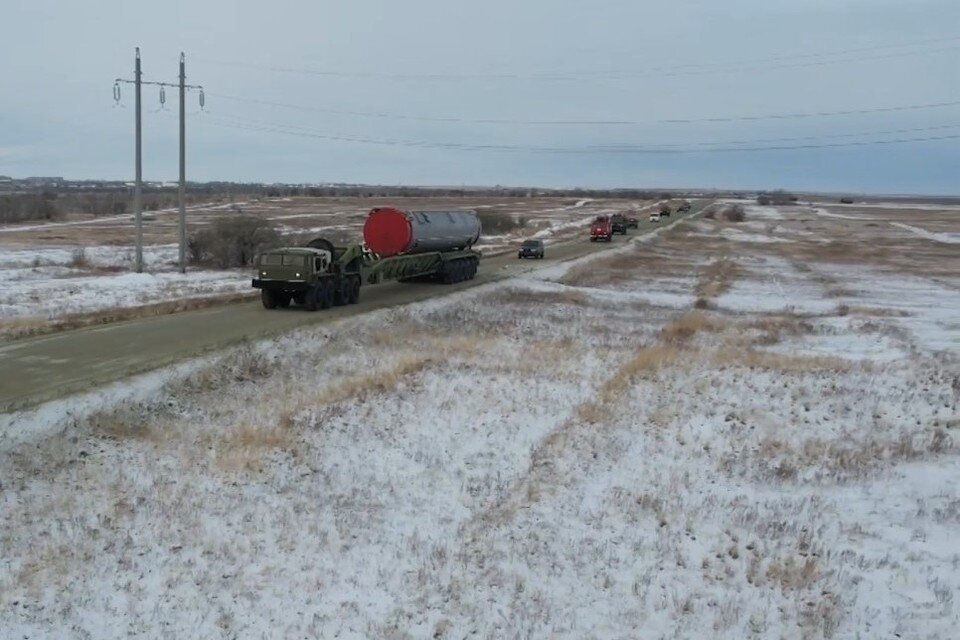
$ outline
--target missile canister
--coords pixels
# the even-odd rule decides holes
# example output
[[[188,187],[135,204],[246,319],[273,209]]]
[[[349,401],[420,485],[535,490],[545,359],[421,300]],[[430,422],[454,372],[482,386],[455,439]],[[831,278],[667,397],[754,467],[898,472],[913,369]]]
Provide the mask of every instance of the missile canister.
[[[446,251],[466,249],[476,243],[481,233],[481,224],[476,212],[461,210],[417,211],[405,211],[390,207],[372,208],[364,225],[363,232],[364,242],[371,251],[383,257],[401,254],[411,254],[438,251]]]

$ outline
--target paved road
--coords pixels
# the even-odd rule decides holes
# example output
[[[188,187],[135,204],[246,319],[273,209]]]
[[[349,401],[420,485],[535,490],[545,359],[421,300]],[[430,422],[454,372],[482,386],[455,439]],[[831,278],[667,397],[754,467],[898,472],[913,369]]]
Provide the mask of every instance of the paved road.
[[[360,304],[313,313],[297,308],[267,311],[257,301],[92,327],[12,342],[0,345],[0,414],[23,408],[228,346],[246,339],[259,338],[304,326],[386,307],[413,302],[506,278],[520,273],[621,245],[625,236],[616,236],[612,243],[590,243],[587,239],[548,247],[546,260],[520,261],[512,254],[484,259],[475,280],[454,285],[419,283],[387,283],[362,288]],[[625,239],[651,230],[657,226],[643,219],[640,230],[630,232]]]

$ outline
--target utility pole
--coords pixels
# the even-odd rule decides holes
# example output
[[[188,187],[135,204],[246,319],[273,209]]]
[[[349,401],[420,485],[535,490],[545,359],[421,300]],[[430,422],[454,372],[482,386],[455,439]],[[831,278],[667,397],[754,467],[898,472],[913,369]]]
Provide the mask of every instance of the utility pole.
[[[186,169],[185,164],[186,160],[185,143],[186,138],[185,131],[185,56],[182,51],[180,56],[179,79],[179,178],[178,201],[179,214],[178,227],[179,251],[179,268],[181,273],[186,273],[186,220],[185,207]]]
[[[143,258],[142,201],[142,129],[141,106],[141,62],[139,46],[137,47],[135,57],[135,176],[134,209],[135,225],[136,231],[135,270],[138,274],[143,272]]]
[[[142,190],[142,129],[141,106],[141,85],[158,85],[161,89],[161,106],[164,101],[163,88],[178,86],[180,91],[179,110],[179,141],[178,233],[179,247],[179,268],[182,274],[186,272],[186,224],[185,205],[186,173],[185,162],[186,156],[185,141],[185,94],[188,89],[198,89],[201,111],[204,106],[205,99],[202,85],[185,85],[185,54],[181,52],[180,57],[179,80],[177,85],[164,82],[142,82],[140,51],[137,46],[135,62],[135,76],[133,80],[116,78],[114,86],[114,100],[120,103],[120,84],[135,84],[135,174],[134,213],[136,233],[136,243],[135,264],[136,272],[140,273],[143,269]]]

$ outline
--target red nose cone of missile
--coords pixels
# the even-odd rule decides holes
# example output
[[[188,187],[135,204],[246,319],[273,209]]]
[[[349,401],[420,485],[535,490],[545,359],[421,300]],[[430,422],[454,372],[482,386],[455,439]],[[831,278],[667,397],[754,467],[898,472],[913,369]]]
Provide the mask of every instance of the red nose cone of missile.
[[[413,241],[413,234],[411,224],[406,213],[400,210],[390,207],[372,209],[365,222],[363,230],[364,241],[371,251],[385,257],[396,255],[407,251]]]

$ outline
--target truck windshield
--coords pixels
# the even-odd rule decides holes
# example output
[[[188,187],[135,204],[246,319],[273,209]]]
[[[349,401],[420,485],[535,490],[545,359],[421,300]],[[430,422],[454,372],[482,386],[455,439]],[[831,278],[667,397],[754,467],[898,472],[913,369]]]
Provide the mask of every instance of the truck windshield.
[[[538,241],[524,241],[522,246],[528,248],[536,248],[540,245]]]
[[[278,254],[267,254],[262,256],[261,257],[261,265],[268,266],[282,265],[282,256]]]
[[[302,267],[307,265],[306,258],[301,255],[283,255],[282,265],[287,266],[293,266]]]

